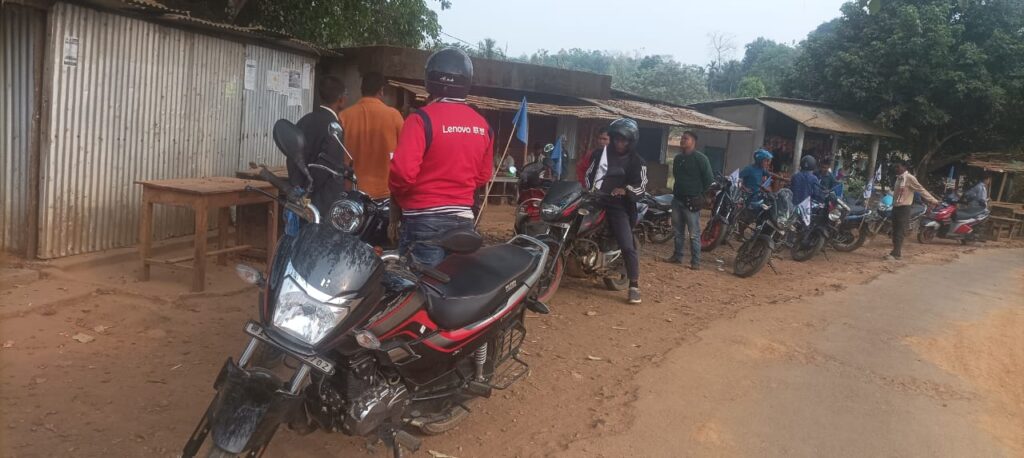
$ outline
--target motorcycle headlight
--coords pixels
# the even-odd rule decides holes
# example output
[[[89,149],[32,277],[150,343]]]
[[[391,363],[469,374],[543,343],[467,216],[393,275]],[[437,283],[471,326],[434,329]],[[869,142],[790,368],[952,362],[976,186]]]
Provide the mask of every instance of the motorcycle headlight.
[[[305,292],[292,277],[286,277],[279,292],[272,322],[274,326],[288,334],[310,345],[315,345],[340,323],[348,315],[350,307],[349,300],[345,299],[328,299],[339,303],[331,304],[315,299]]]
[[[541,210],[542,216],[547,217],[553,217],[557,216],[560,212],[560,207],[557,205],[548,203],[550,204],[542,204]]]
[[[364,211],[363,206],[359,203],[349,199],[343,199],[335,202],[332,206],[330,212],[330,220],[332,225],[340,231],[348,233],[353,233],[357,231],[363,222]]]
[[[836,207],[836,208],[830,211],[828,215],[830,221],[835,222],[840,220],[842,215],[842,213],[839,207]]]

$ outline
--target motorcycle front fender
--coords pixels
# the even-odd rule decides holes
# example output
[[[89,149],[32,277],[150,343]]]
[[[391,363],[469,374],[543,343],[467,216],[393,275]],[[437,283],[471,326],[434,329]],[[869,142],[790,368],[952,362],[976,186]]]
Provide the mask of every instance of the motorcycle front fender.
[[[758,239],[763,240],[767,243],[770,249],[770,250],[775,251],[776,245],[774,238],[766,234],[759,234],[757,237]]]
[[[238,454],[251,450],[261,448],[267,444],[280,424],[286,422],[292,413],[301,405],[303,398],[283,391],[284,383],[271,372],[257,369],[252,371],[241,368],[229,357],[215,383],[217,394],[207,414],[210,422],[212,439],[217,446],[228,452]]]

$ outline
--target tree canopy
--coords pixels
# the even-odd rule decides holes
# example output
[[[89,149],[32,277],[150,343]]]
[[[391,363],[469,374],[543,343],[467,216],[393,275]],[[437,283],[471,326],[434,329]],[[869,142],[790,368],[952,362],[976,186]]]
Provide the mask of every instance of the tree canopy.
[[[908,151],[925,171],[934,155],[960,151],[1010,147],[1024,141],[1024,132],[1019,127],[1024,117],[1024,3],[1017,0],[885,0],[869,15],[867,0],[844,4],[841,17],[826,23],[810,34],[802,46],[804,52],[796,58],[794,72],[785,85],[790,95],[829,102],[876,120],[903,136]]]

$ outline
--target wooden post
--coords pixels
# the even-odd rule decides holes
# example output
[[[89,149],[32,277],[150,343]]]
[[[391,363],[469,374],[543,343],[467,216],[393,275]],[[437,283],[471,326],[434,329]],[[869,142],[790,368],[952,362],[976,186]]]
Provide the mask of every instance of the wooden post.
[[[230,207],[221,207],[218,211],[218,250],[222,252],[217,257],[217,264],[223,266],[227,266],[227,253],[222,251],[228,248],[228,236],[230,221]]]
[[[828,154],[832,155],[828,164],[828,169],[835,172],[836,168],[836,157],[839,156],[839,135],[833,135],[833,150]]]
[[[139,278],[142,282],[150,280],[150,266],[148,262],[151,253],[153,214],[153,204],[150,198],[150,191],[146,188],[143,189],[143,199],[140,218],[139,241],[139,252],[142,263],[142,267]]]
[[[997,200],[995,201],[1002,201],[1003,199],[1003,195],[1008,179],[1008,172],[1004,171],[1003,176],[1000,187],[1000,189]]]
[[[869,181],[874,174],[877,167],[877,154],[878,154],[880,138],[876,136],[872,138],[872,142],[870,156],[867,173],[866,180]],[[874,183],[877,185],[880,183]]]
[[[193,266],[193,277],[192,292],[202,292],[205,288],[206,258],[207,249],[208,211],[208,204],[205,197],[199,197],[194,200],[193,208],[195,215],[195,230],[194,243]]]
[[[796,136],[794,145],[791,174],[797,173],[800,169],[799,164],[802,156],[802,152],[806,128],[803,124],[798,123]]]

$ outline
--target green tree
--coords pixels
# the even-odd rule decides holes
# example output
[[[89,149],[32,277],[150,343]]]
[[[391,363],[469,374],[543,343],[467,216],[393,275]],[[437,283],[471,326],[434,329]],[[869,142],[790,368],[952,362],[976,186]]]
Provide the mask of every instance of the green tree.
[[[979,149],[1006,147],[1024,142],[1024,131],[1018,127],[1024,119],[1024,3],[1019,0],[884,0],[870,16],[866,0],[844,4],[841,17],[824,24],[809,35],[795,64],[796,70],[786,84],[790,95],[827,101],[874,119],[903,136],[907,150],[918,163],[918,172],[928,171],[928,165],[936,155],[953,153],[951,145]]]
[[[756,77],[763,83],[766,95],[778,96],[782,94],[782,84],[790,76],[794,64],[800,52],[798,48],[779,43],[772,40],[760,37],[745,46],[745,53],[742,62],[742,73],[744,77]]]
[[[440,29],[436,13],[428,7],[428,1],[439,1],[443,10],[451,6],[450,0],[193,0],[164,0],[169,7],[188,10],[195,16],[245,26],[258,26],[283,32],[301,39],[326,47],[335,47],[380,44],[414,47],[419,47],[431,39],[437,40]]]
[[[766,95],[766,89],[764,84],[758,76],[746,76],[740,81],[736,96],[745,98],[754,97],[762,97]]]
[[[730,60],[722,63],[713,62],[708,65],[708,91],[716,98],[728,98],[735,97],[741,82],[745,75],[741,62],[737,60]]]

